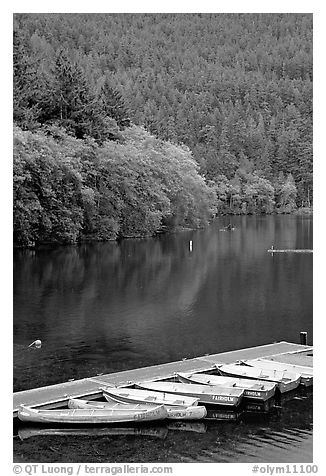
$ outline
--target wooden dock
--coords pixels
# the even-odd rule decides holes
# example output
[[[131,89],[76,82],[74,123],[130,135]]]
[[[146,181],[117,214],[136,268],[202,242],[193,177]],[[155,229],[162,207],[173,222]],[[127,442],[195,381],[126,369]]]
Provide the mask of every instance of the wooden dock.
[[[111,386],[128,386],[136,382],[148,380],[152,381],[172,378],[175,372],[201,372],[211,370],[214,365],[232,363],[241,360],[272,357],[279,362],[289,363],[313,367],[313,347],[285,342],[276,343],[210,355],[158,365],[92,377],[14,393],[13,398],[13,418],[17,416],[18,409],[21,404],[41,408],[56,408],[64,405],[70,397],[86,397],[90,399],[95,399],[101,395],[100,387]]]
[[[313,250],[311,249],[269,249],[266,251],[273,253],[313,253]]]

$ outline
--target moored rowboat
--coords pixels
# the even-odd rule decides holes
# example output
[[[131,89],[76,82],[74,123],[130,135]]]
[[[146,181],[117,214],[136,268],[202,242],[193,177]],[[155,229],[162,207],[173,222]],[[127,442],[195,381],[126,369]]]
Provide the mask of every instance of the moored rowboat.
[[[143,382],[141,383],[137,383],[136,386],[145,390],[154,391],[165,393],[166,392],[198,398],[200,403],[212,405],[219,405],[231,407],[237,407],[241,401],[244,393],[244,389],[235,388],[231,388],[215,387],[217,386],[210,387],[206,385],[198,385],[178,383],[168,382]]]
[[[281,371],[285,371],[293,373],[297,373],[301,376],[300,380],[300,384],[305,386],[309,386],[313,385],[313,368],[309,367],[279,362],[274,360],[264,359],[255,359],[253,360],[248,360],[244,361],[245,364],[251,366],[255,368],[265,369],[269,369]]]
[[[123,388],[101,388],[104,396],[108,401],[113,401],[121,403],[146,403],[169,406],[176,406],[186,408],[192,406],[197,406],[199,399],[193,397],[177,395],[173,393],[164,393],[139,389]]]
[[[261,369],[252,367],[247,365],[239,364],[226,364],[222,365],[217,365],[216,367],[219,373],[222,375],[240,378],[244,378],[274,382],[276,383],[281,393],[284,393],[292,390],[298,387],[301,378],[300,374],[285,371],[281,371],[266,369]]]
[[[130,413],[144,411],[151,409],[156,407],[158,405],[152,404],[139,404],[135,403],[129,404],[115,402],[101,401],[92,401],[74,398],[70,398],[68,402],[68,407],[72,409],[98,409],[109,410],[113,412],[116,411],[123,413],[130,412]]]
[[[108,402],[98,402],[75,399],[70,399],[68,403],[68,408],[79,408],[83,409],[87,408],[110,409],[113,411],[124,412],[134,412],[145,411],[156,406],[155,404],[131,404]],[[205,407],[201,406],[180,407],[172,406],[165,406],[168,413],[167,419],[193,420],[197,420],[205,418],[207,412]]]
[[[125,412],[114,411],[107,409],[70,409],[48,410],[38,410],[22,405],[21,406],[18,411],[18,418],[22,421],[41,423],[82,424],[108,424],[112,423],[139,422],[158,420],[162,420],[167,418],[167,411],[163,405],[148,409],[147,411]]]
[[[223,376],[204,374],[185,374],[179,373],[176,374],[179,381],[183,383],[198,384],[213,386],[220,386],[244,389],[244,399],[251,400],[266,401],[274,396],[277,385],[273,382],[266,382],[250,379],[245,379]]]

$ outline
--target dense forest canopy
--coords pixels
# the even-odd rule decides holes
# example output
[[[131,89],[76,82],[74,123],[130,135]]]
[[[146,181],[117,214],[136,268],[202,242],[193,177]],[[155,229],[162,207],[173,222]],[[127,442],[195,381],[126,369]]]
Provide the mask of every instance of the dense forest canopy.
[[[215,214],[289,212],[300,206],[311,206],[312,200],[312,14],[14,14],[14,101],[15,143],[15,240],[22,244],[40,241],[74,242],[85,236],[101,239],[152,234],[165,227],[204,226]]]

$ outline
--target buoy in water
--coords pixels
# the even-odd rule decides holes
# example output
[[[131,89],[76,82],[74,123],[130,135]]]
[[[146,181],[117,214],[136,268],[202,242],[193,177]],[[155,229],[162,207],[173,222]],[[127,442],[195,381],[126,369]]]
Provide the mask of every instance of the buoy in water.
[[[41,348],[42,344],[41,340],[37,339],[28,346],[29,347]]]

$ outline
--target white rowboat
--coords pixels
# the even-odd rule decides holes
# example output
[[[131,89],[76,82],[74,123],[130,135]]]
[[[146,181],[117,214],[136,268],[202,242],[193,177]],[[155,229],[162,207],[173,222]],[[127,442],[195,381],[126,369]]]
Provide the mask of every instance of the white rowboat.
[[[230,407],[234,407],[238,406],[242,399],[244,393],[244,389],[234,388],[226,388],[214,386],[210,387],[206,385],[197,385],[168,382],[143,382],[135,384],[135,385],[140,388],[151,391],[155,391],[163,393],[169,392],[181,396],[187,396],[199,399],[199,402],[203,404],[228,406]]]
[[[155,404],[131,404],[108,402],[101,402],[89,401],[78,399],[70,399],[68,403],[68,408],[79,408],[83,409],[87,408],[110,409],[113,411],[122,412],[134,412],[145,411],[156,406]],[[185,420],[199,420],[205,418],[207,412],[205,407],[201,406],[192,406],[183,408],[175,406],[165,406],[168,413],[168,419]]]
[[[305,386],[309,386],[313,385],[313,368],[309,367],[279,362],[277,361],[265,359],[256,359],[252,360],[247,360],[243,362],[247,365],[249,365],[255,368],[267,369],[271,369],[281,371],[285,371],[293,373],[297,373],[301,375],[300,384]]]
[[[110,387],[106,388],[101,388],[104,396],[108,401],[113,401],[121,403],[148,403],[160,405],[175,406],[186,408],[192,406],[197,406],[199,399],[187,396],[176,395],[173,393],[164,393],[139,389],[123,388],[115,388]]]
[[[208,385],[211,386],[220,386],[244,389],[244,398],[252,400],[267,401],[275,395],[275,391],[277,387],[276,383],[272,382],[267,382],[256,380],[214,375],[204,374],[184,374],[178,373],[177,376],[180,382],[184,383]]]
[[[42,423],[79,424],[102,424],[119,423],[132,422],[137,423],[146,421],[161,420],[166,419],[168,415],[167,411],[163,405],[155,407],[145,411],[131,412],[122,412],[105,409],[69,409],[47,410],[39,410],[21,405],[18,411],[18,418],[23,421]]]
[[[298,387],[300,382],[301,376],[297,373],[293,373],[286,371],[282,371],[267,369],[261,369],[252,367],[248,365],[238,364],[227,364],[223,365],[217,365],[216,367],[219,373],[222,375],[240,378],[244,378],[274,382],[276,383],[281,393],[284,393],[293,390]]]

